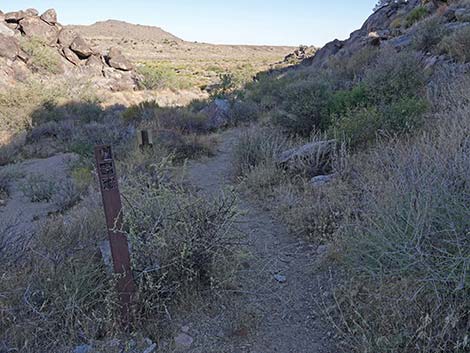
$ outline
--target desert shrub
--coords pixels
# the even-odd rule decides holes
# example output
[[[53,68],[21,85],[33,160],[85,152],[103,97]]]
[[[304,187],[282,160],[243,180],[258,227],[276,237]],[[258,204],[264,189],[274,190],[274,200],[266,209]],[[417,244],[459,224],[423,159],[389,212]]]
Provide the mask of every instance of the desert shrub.
[[[412,46],[418,50],[427,51],[435,51],[438,45],[446,34],[448,32],[445,27],[442,18],[435,16],[425,20],[417,27],[416,31],[413,36],[413,41]]]
[[[410,11],[405,20],[405,23],[406,27],[410,27],[414,24],[422,20],[427,16],[429,15],[429,14],[428,10],[424,7],[423,6],[419,6]]]
[[[382,117],[379,111],[373,107],[360,107],[348,111],[339,117],[336,117],[330,130],[330,134],[339,138],[347,142],[352,147],[363,146],[375,140],[376,136],[382,125]]]
[[[28,61],[28,65],[34,70],[42,73],[57,74],[64,72],[62,66],[58,52],[37,38],[29,38],[21,41],[21,49],[25,51],[30,57]]]
[[[355,81],[360,80],[363,76],[364,71],[369,65],[373,64],[380,52],[379,48],[372,46],[368,46],[353,53],[351,57],[346,59],[333,57],[330,60],[328,65],[332,71],[332,74],[339,83],[342,87],[350,81]]]
[[[470,61],[470,26],[467,26],[457,30],[451,34],[444,37],[439,45],[442,52],[446,53],[454,59],[460,62],[465,63]]]
[[[70,209],[74,206],[80,202],[81,198],[80,192],[72,179],[68,178],[58,183],[51,198],[51,202],[53,202],[57,208],[59,212],[64,212]]]
[[[313,130],[322,130],[328,128],[329,122],[328,105],[331,93],[328,84],[324,82],[314,81],[302,81],[286,87],[284,93],[285,97],[283,103],[283,111],[275,115],[273,122],[278,125],[293,133],[308,136]]]
[[[13,141],[8,144],[4,145],[0,145],[0,166],[3,166],[12,163],[14,163],[17,159],[20,153],[21,149],[21,144]]]
[[[311,242],[316,244],[328,242],[335,240],[336,233],[341,225],[343,219],[341,202],[345,202],[342,199],[342,190],[338,190],[338,184],[336,183],[318,189],[313,187],[306,181],[301,179],[294,182],[284,182],[276,187],[275,192],[275,211],[278,216],[288,227],[291,232]],[[339,196],[336,198],[331,195]]]
[[[25,83],[18,83],[11,87],[0,92],[0,130],[19,132],[30,129],[48,121],[58,121],[70,119],[80,121],[101,120],[101,109],[98,104],[100,100],[96,97],[95,90],[86,83],[76,83],[70,84],[65,82],[44,85],[46,84],[36,81],[29,81]]]
[[[281,78],[276,76],[272,76],[266,73],[262,74],[258,74],[257,78],[254,82],[247,84],[247,97],[255,102],[259,105],[262,110],[268,111],[279,105],[283,99],[283,91],[288,82],[293,82],[285,77]]]
[[[401,133],[413,133],[424,124],[424,114],[428,111],[429,105],[428,101],[421,98],[409,97],[407,98],[403,98],[390,104],[383,109],[383,119],[382,130],[386,133],[400,134]]]
[[[95,210],[83,211],[66,221],[60,217],[48,221],[29,245],[22,253],[14,257],[20,261],[8,262],[12,257],[2,255],[2,267],[9,270],[2,273],[2,280],[0,284],[0,302],[2,309],[0,316],[0,341],[12,349],[24,352],[54,351],[57,347],[80,341],[84,337],[96,336],[102,329],[113,331],[113,316],[117,311],[114,301],[112,280],[107,277],[103,267],[99,260],[93,260],[96,253],[96,242],[103,237],[106,229],[100,212]]]
[[[33,174],[26,179],[21,186],[21,189],[25,196],[29,198],[33,202],[50,202],[56,190],[56,182],[51,180],[43,175],[37,174]]]
[[[136,123],[144,123],[146,127],[150,127],[159,130],[175,130],[186,134],[191,133],[203,133],[208,131],[207,121],[208,117],[204,114],[198,112],[194,112],[190,109],[178,107],[159,107],[157,103],[153,102],[143,102],[138,105],[129,107],[123,114],[124,121],[132,121]]]
[[[351,172],[345,206],[351,213],[341,229],[340,239],[345,250],[343,257],[348,269],[348,280],[337,288],[334,299],[338,308],[331,317],[338,326],[345,343],[344,349],[353,352],[468,352],[469,307],[469,274],[470,247],[468,235],[469,221],[467,216],[469,190],[464,171],[469,167],[468,150],[470,145],[468,137],[469,123],[467,106],[458,104],[437,116],[437,122],[426,132],[411,140],[397,139],[355,156],[348,161]],[[462,102],[468,101],[468,91],[463,93]]]
[[[259,109],[257,104],[251,101],[244,101],[236,100],[232,105],[230,113],[230,120],[235,126],[241,123],[250,122],[254,122],[258,120],[260,113]]]
[[[131,245],[132,267],[138,290],[135,307],[135,330],[157,340],[167,319],[182,301],[190,300],[196,296],[231,286],[237,267],[237,253],[233,246],[238,235],[231,226],[236,216],[235,199],[230,195],[214,200],[204,200],[168,180],[170,166],[158,156],[137,151],[141,158],[158,176],[153,176],[147,168],[142,168],[136,154],[128,155],[132,160],[118,162],[122,178],[121,188],[124,202],[124,229]],[[80,343],[111,337],[120,330],[119,317],[119,306],[115,292],[115,278],[107,272],[102,260],[97,254],[99,245],[106,236],[104,215],[98,198],[89,197],[65,216],[51,218],[22,252],[14,256],[1,252],[0,264],[9,271],[3,272],[0,284],[0,341],[9,349],[25,352],[68,350]]]
[[[369,104],[369,99],[367,90],[364,84],[358,84],[348,90],[338,90],[333,93],[328,103],[328,113],[332,116],[339,116],[344,114],[351,110],[359,107],[363,107]]]
[[[146,63],[137,67],[136,71],[142,77],[139,81],[139,86],[143,89],[153,90],[166,88],[179,89],[190,88],[193,83],[182,77],[177,75],[176,71],[169,65],[162,63]]]
[[[377,61],[366,70],[364,79],[362,82],[366,88],[368,97],[370,97],[371,103],[379,105],[384,105],[402,98],[413,97],[422,94],[424,90],[426,81],[426,75],[424,71],[417,55],[412,52],[405,51],[398,53],[388,50],[383,50]]]
[[[150,120],[155,118],[154,111],[160,108],[156,101],[145,101],[138,104],[128,107],[122,114],[122,118],[127,122],[133,122],[135,121],[139,122],[143,120]]]
[[[252,128],[241,134],[233,150],[233,154],[232,161],[235,175],[242,176],[261,164],[268,165],[273,165],[281,152],[288,148],[288,140],[278,131],[270,129]]]
[[[165,317],[167,310],[191,293],[195,294],[201,289],[225,287],[231,283],[236,257],[232,244],[236,236],[231,227],[236,215],[233,196],[224,197],[210,202],[202,198],[192,195],[177,187],[168,188],[163,185],[142,189],[142,181],[147,180],[147,185],[153,185],[152,181],[143,176],[143,180],[130,179],[122,186],[129,203],[125,216],[127,234],[133,250],[132,255],[133,267],[138,275],[136,279],[142,299],[138,315],[145,318],[150,332],[152,324],[158,325],[158,321]]]

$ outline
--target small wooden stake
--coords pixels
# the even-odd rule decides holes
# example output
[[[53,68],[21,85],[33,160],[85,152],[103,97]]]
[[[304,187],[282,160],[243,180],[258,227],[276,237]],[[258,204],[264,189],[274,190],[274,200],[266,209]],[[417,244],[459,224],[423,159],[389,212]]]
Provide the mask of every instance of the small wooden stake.
[[[122,321],[126,328],[130,328],[131,318],[131,308],[133,296],[136,290],[134,281],[131,269],[129,249],[127,239],[125,235],[121,230],[123,221],[122,207],[120,194],[118,186],[118,180],[114,161],[111,146],[107,145],[96,146],[94,150],[104,208],[113,263],[114,272],[119,275],[117,285],[117,289],[121,304]]]
[[[137,134],[138,144],[141,150],[148,147],[153,147],[153,140],[152,131],[150,130],[139,130]]]

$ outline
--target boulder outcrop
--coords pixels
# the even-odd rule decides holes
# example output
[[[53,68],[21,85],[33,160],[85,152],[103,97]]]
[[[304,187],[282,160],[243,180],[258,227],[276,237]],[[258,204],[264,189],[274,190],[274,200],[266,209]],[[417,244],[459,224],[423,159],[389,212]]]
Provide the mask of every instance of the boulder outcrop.
[[[374,46],[389,45],[398,51],[413,44],[412,43],[413,33],[414,29],[411,23],[407,22],[409,13],[418,8],[422,8],[430,15],[437,13],[448,22],[455,21],[465,22],[470,21],[470,11],[464,7],[459,7],[459,2],[454,0],[441,1],[437,0],[391,0],[376,9],[372,15],[368,18],[360,29],[352,33],[347,40],[341,41],[337,39],[327,44],[322,48],[312,57],[304,60],[302,64],[315,66],[322,68],[327,67],[331,59],[347,59],[361,49]]]
[[[41,14],[35,9],[23,10],[5,13],[0,10],[0,58],[4,58],[0,62],[0,70],[7,75],[7,79],[2,79],[0,83],[11,84],[18,76],[25,77],[25,69],[31,66],[29,71],[33,71],[30,54],[22,50],[22,41],[28,39],[38,41],[34,45],[49,46],[51,55],[56,56],[60,54],[64,70],[60,70],[56,74],[64,72],[69,75],[84,76],[96,82],[98,86],[114,90],[133,89],[137,87],[137,77],[133,69],[132,63],[117,49],[110,49],[107,55],[98,54],[91,45],[75,31],[61,26],[57,19],[57,14],[54,9],[50,9]],[[21,70],[21,75],[16,75],[19,66]]]

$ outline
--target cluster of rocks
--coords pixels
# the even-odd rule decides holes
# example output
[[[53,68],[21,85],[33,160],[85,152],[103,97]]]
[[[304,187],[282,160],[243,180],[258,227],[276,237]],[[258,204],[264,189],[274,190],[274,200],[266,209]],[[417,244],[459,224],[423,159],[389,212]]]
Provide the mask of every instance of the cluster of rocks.
[[[313,56],[315,53],[317,49],[316,47],[301,46],[293,52],[284,57],[283,63],[295,63],[293,64],[300,62]]]
[[[99,53],[82,37],[74,31],[61,25],[57,20],[57,15],[55,9],[50,9],[41,14],[35,9],[28,9],[19,11],[4,13],[0,10],[0,58],[4,58],[5,67],[1,67],[12,80],[21,79],[22,75],[18,75],[18,71],[24,73],[26,69],[30,69],[30,55],[22,49],[20,44],[22,39],[37,39],[44,45],[54,49],[51,53],[59,56],[60,72],[64,74],[79,75],[97,78],[103,87],[107,87],[113,90],[134,89],[136,85],[136,79],[131,62],[116,48],[112,48],[106,53]]]
[[[360,50],[369,46],[374,46],[389,45],[398,51],[411,45],[415,28],[397,27],[397,23],[402,19],[406,18],[407,14],[419,7],[426,9],[429,14],[439,13],[445,21],[449,23],[457,21],[461,22],[470,22],[470,10],[466,7],[460,7],[459,2],[454,0],[392,0],[394,1],[383,2],[367,20],[361,28],[351,34],[349,39],[343,41],[337,40],[328,43],[321,49],[317,51],[313,57],[305,59],[303,63],[307,65],[314,65],[321,68],[327,67],[331,58],[340,59],[347,59]]]

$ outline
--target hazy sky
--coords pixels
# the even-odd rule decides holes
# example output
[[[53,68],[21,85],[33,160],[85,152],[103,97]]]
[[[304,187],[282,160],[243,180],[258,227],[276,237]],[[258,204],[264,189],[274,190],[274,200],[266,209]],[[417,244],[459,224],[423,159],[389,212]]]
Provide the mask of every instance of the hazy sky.
[[[133,0],[129,1],[119,0],[1,0],[0,9],[5,12],[33,7],[42,12],[50,7],[57,10],[60,22],[64,24],[88,24],[107,19],[116,19],[134,23],[159,26],[185,40],[192,41],[233,44],[314,45],[320,46],[335,38],[344,39],[362,24],[371,12],[377,0],[273,0],[269,1],[253,0],[220,1],[212,0]]]

